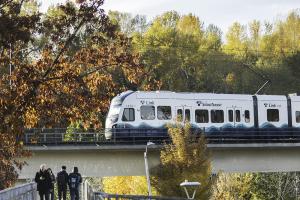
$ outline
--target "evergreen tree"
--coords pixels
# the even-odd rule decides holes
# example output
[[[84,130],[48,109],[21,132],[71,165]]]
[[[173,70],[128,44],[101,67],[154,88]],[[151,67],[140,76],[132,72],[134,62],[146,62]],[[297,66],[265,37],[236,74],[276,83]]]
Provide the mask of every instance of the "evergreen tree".
[[[208,199],[210,194],[211,180],[211,171],[210,154],[206,146],[206,142],[204,136],[199,137],[198,135],[192,133],[190,124],[180,125],[182,124],[178,124],[174,127],[169,127],[168,131],[172,141],[171,144],[165,144],[163,149],[161,152],[161,162],[159,166],[153,169],[151,173],[154,177],[151,177],[152,184],[156,189],[160,195],[167,196],[185,197],[184,189],[180,187],[180,183],[186,180],[191,181],[196,181],[201,183],[200,187],[197,191],[195,199]]]

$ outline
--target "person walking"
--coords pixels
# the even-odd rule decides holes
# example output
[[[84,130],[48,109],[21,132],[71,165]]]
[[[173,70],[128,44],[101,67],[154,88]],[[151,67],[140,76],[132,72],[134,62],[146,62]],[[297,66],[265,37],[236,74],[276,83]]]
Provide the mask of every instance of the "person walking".
[[[51,181],[50,186],[49,194],[50,196],[50,200],[54,200],[54,191],[55,177],[51,169],[52,168],[48,168],[47,170],[50,176]]]
[[[69,179],[68,177],[68,173],[66,171],[66,166],[62,166],[61,171],[57,173],[57,178],[58,194],[58,199],[61,200],[61,199],[66,200],[67,189],[68,179]]]
[[[40,199],[40,200],[44,200],[44,196],[45,198],[45,200],[49,200],[49,193],[51,185],[51,180],[50,175],[46,169],[46,165],[44,164],[43,163],[40,167],[40,170],[36,173],[35,180],[36,184],[37,182],[37,189],[39,193]]]
[[[74,167],[73,171],[74,172],[69,174],[69,181],[68,181],[70,192],[71,200],[79,200],[79,187],[82,182],[82,178],[80,173],[78,172],[78,168],[76,167]]]

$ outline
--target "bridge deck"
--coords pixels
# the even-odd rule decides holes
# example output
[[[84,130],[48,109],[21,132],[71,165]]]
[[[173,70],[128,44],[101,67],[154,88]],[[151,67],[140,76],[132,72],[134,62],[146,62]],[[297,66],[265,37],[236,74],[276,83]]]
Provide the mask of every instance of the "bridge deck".
[[[82,174],[87,177],[121,176],[128,175],[144,175],[145,171],[144,166],[144,159],[143,155],[146,143],[150,140],[156,144],[148,147],[149,153],[149,167],[157,166],[160,162],[160,155],[159,151],[162,147],[164,142],[170,142],[169,138],[164,137],[149,138],[151,137],[127,137],[109,141],[104,139],[103,132],[78,132],[70,134],[63,131],[58,132],[40,131],[26,134],[23,141],[27,149],[32,151],[32,157],[25,159],[29,166],[24,166],[20,174],[20,179],[33,178],[41,163],[45,163],[57,173],[62,165],[67,165],[69,170],[73,166],[78,166]],[[226,132],[217,134],[205,134],[209,149],[211,149],[212,158],[212,170],[215,174],[219,171],[230,172],[245,172],[300,171],[300,133],[296,132],[259,132],[247,135],[243,134]]]

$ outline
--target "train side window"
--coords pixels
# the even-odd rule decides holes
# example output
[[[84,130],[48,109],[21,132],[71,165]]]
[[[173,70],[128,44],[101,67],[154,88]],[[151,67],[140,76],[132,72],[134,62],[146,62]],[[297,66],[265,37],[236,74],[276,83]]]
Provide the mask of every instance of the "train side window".
[[[248,123],[250,122],[250,111],[249,110],[245,110],[244,114],[245,118],[245,122]]]
[[[155,118],[155,107],[153,106],[142,106],[140,107],[141,119],[146,120],[154,120]]]
[[[229,122],[233,122],[233,110],[228,110],[228,118]]]
[[[190,110],[189,109],[185,109],[185,121],[190,121]]]
[[[195,117],[196,123],[208,123],[209,119],[208,114],[208,110],[195,110]]]
[[[124,108],[122,119],[122,121],[135,121],[135,116],[134,109],[132,108]]]
[[[277,109],[267,109],[267,121],[272,122],[278,122],[279,120],[279,110]]]
[[[182,121],[183,119],[183,113],[182,109],[178,109],[177,112],[177,121]]]
[[[296,122],[299,123],[300,123],[300,111],[296,111]]]
[[[241,120],[240,114],[240,110],[235,110],[235,120],[236,122],[240,122]]]
[[[214,123],[223,123],[224,121],[224,111],[222,110],[211,110],[211,122]]]
[[[157,118],[160,120],[170,120],[172,117],[171,111],[171,107],[169,106],[158,106],[157,109]]]

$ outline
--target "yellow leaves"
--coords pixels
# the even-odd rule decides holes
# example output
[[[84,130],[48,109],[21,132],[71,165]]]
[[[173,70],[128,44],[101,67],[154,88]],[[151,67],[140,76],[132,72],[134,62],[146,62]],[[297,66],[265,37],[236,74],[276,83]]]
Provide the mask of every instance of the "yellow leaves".
[[[142,176],[121,176],[117,177],[107,177],[103,178],[103,186],[104,192],[112,194],[116,194],[133,195],[147,195],[147,186],[146,177]],[[151,190],[155,193],[152,195],[154,195],[158,192]]]
[[[212,200],[217,200],[222,199],[227,200],[244,199],[245,196],[249,196],[250,195],[250,191],[251,183],[253,180],[253,174],[249,173],[242,174],[238,173],[230,173],[232,174],[226,173],[218,173],[216,181],[212,189]]]
[[[37,111],[36,112],[35,108],[31,107],[29,107],[26,112],[25,115],[25,125],[27,128],[31,128],[35,127],[35,126],[37,123],[39,119],[39,117]]]

